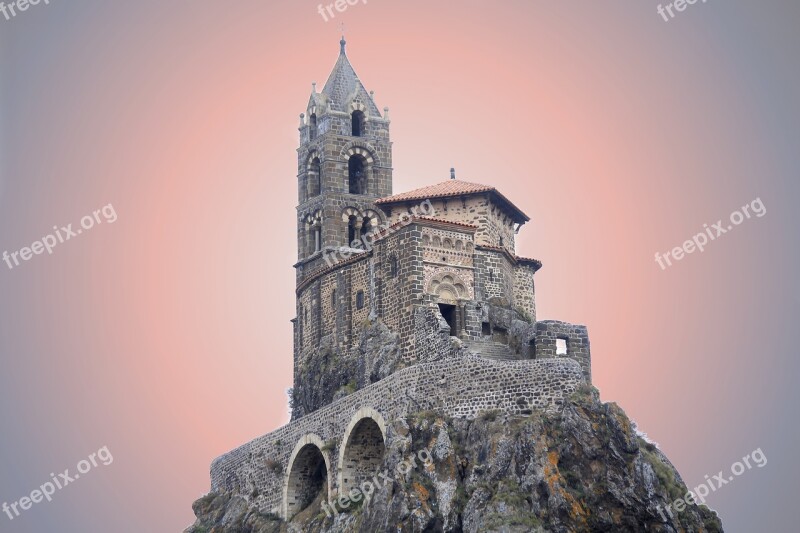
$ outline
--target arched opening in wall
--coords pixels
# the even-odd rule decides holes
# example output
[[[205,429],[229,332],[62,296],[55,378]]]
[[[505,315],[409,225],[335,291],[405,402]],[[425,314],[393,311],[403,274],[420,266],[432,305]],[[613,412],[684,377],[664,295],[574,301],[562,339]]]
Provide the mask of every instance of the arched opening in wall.
[[[309,116],[309,139],[312,140],[316,139],[318,126],[317,121],[317,117],[315,113],[314,113]]]
[[[354,426],[344,446],[341,464],[341,485],[339,489],[339,494],[348,494],[352,489],[357,487],[363,482],[371,479],[379,471],[385,452],[385,445],[382,431],[377,422],[371,418],[363,418]]]
[[[313,444],[307,444],[297,453],[289,471],[286,495],[286,519],[289,520],[298,513],[312,506],[319,508],[322,501],[327,499],[328,491],[328,473],[326,463],[320,448]]]
[[[362,226],[360,232],[362,237],[369,234],[372,230],[373,228],[372,223],[370,217],[364,217],[362,221]]]
[[[357,231],[357,224],[358,220],[356,216],[351,215],[348,219],[347,241],[346,246],[350,248],[357,239],[358,232]]]
[[[311,197],[318,196],[321,192],[321,184],[322,180],[321,169],[321,163],[319,158],[315,156],[309,164],[308,175],[308,196]]]
[[[367,169],[366,160],[361,156],[357,154],[351,156],[348,163],[348,172],[349,194],[366,194],[367,190]]]
[[[363,112],[359,110],[357,110],[352,113],[352,136],[357,137],[361,137],[364,133],[365,127],[365,116]]]

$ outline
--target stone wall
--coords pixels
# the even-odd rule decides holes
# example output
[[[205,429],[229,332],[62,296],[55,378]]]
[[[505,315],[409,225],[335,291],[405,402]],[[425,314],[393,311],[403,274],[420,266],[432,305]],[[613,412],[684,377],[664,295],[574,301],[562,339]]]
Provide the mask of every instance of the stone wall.
[[[578,361],[588,382],[591,382],[591,364],[590,345],[587,327],[582,325],[575,325],[558,321],[541,321],[536,323],[535,351],[534,355],[535,359],[558,358],[569,358]],[[560,338],[566,342],[566,354],[557,355],[557,342]]]
[[[437,218],[449,221],[477,226],[475,237],[475,243],[480,245],[499,246],[505,246],[513,255],[515,248],[515,230],[513,222],[501,209],[490,201],[488,194],[483,196],[475,196],[467,198],[457,198],[431,199]],[[392,207],[390,217],[392,222],[396,222],[403,210],[397,207]]]
[[[580,365],[573,360],[564,358],[510,362],[498,362],[471,355],[464,355],[416,365],[403,369],[380,381],[320,409],[273,432],[252,441],[216,459],[211,466],[211,487],[213,491],[227,490],[252,498],[263,512],[281,513],[286,478],[291,470],[290,459],[300,442],[325,442],[321,450],[330,466],[328,473],[331,492],[335,492],[339,466],[337,459],[344,455],[342,448],[344,433],[364,409],[374,410],[385,420],[389,438],[393,435],[393,422],[413,412],[433,410],[450,417],[473,419],[482,411],[498,410],[514,415],[526,415],[537,409],[548,410],[555,409],[585,381]]]

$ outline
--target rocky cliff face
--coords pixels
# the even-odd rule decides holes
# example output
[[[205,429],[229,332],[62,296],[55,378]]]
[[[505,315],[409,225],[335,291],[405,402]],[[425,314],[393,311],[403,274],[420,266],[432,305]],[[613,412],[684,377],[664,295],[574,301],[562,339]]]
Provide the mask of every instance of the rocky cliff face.
[[[688,492],[677,471],[657,448],[641,439],[624,413],[617,405],[600,403],[596,390],[587,388],[579,392],[557,412],[510,418],[491,411],[472,421],[443,419],[434,412],[421,412],[393,422],[392,438],[387,442],[382,474],[375,478],[376,488],[368,501],[349,502],[348,509],[332,511],[322,500],[325,488],[307,508],[288,523],[254,509],[245,496],[212,493],[194,503],[197,522],[185,533],[370,532],[605,532],[722,532],[720,519],[706,507],[692,505],[669,516],[662,509]],[[426,461],[408,462],[411,457],[426,457]]]

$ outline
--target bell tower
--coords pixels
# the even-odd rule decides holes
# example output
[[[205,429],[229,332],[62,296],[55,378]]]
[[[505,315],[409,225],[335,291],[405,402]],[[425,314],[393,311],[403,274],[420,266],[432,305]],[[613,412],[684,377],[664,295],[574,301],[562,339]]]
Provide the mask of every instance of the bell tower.
[[[373,93],[367,91],[355,72],[346,54],[346,42],[342,36],[338,60],[322,91],[318,92],[314,82],[305,113],[300,115],[300,142],[298,150],[298,262],[295,266],[298,271],[298,284],[304,277],[303,273],[319,268],[323,252],[344,247],[350,247],[351,243],[382,220],[382,212],[374,203],[376,199],[392,195],[392,156],[389,130],[388,107],[381,113],[375,103]]]

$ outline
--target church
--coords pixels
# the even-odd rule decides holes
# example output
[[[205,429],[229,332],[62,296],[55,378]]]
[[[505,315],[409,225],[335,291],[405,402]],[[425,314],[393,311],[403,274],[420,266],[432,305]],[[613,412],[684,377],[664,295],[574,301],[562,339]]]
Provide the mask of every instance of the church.
[[[294,335],[295,392],[311,385],[304,374],[305,362],[324,349],[337,358],[355,358],[364,325],[376,319],[399,336],[401,366],[431,359],[427,342],[420,342],[414,326],[420,313],[434,309],[445,323],[450,334],[475,353],[506,360],[536,358],[535,334],[536,314],[534,278],[542,262],[515,254],[515,236],[530,218],[494,187],[458,180],[453,169],[449,179],[415,190],[393,195],[392,145],[387,107],[381,112],[357,75],[346,54],[346,43],[342,38],[338,60],[321,93],[314,84],[306,112],[301,115],[298,167],[299,200],[298,213],[297,311]],[[584,356],[588,376],[588,340],[586,333],[567,326],[555,335],[558,355],[568,354],[572,343],[573,355]],[[295,416],[306,414],[333,400],[330,394],[311,402],[294,401]],[[370,383],[359,375],[352,384],[350,378],[339,386],[360,388]]]
[[[292,319],[294,340],[294,385],[290,392],[291,422],[216,459],[211,466],[211,491],[239,494],[264,513],[289,520],[319,501],[333,502],[373,477],[389,457],[393,444],[408,437],[406,418],[427,412],[451,419],[474,420],[483,412],[501,412],[513,417],[559,409],[578,389],[591,383],[590,345],[586,326],[537,319],[534,280],[543,263],[517,254],[515,238],[530,218],[495,187],[458,179],[454,170],[439,183],[395,195],[392,184],[392,150],[388,109],[379,110],[352,67],[342,38],[338,60],[321,92],[314,86],[299,126],[296,288],[296,318]]]

